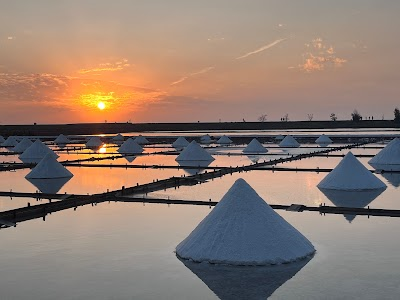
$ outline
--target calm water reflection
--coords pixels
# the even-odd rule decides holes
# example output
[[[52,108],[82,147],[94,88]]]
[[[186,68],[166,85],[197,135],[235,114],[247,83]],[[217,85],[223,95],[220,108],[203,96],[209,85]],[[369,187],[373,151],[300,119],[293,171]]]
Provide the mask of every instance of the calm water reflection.
[[[312,258],[309,258],[293,263],[274,266],[257,266],[259,267],[218,265],[206,263],[197,263],[177,258],[212,290],[219,299],[224,300],[238,299],[243,300],[247,300],[266,299],[272,295],[279,287],[298,273]]]

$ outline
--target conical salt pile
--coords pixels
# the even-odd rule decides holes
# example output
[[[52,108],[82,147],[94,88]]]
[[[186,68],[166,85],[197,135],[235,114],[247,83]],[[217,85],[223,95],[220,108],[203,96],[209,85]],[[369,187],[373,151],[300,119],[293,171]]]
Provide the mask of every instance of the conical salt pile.
[[[189,145],[189,143],[186,139],[185,137],[178,137],[177,140],[175,140],[172,144],[173,147],[177,149],[181,149]]]
[[[5,141],[4,137],[0,135],[0,144],[5,142]]]
[[[193,140],[179,155],[176,159],[176,161],[211,161],[215,159],[204,149],[195,141]]]
[[[3,147],[15,147],[18,143],[15,138],[14,136],[10,136],[0,145]]]
[[[216,143],[222,145],[228,145],[233,143],[233,141],[228,137],[224,135],[218,139]]]
[[[395,138],[370,160],[369,159],[369,164],[376,169],[388,171],[393,170],[400,170],[400,138]]]
[[[124,136],[119,133],[111,139],[114,141],[119,142],[124,141]]]
[[[247,146],[242,152],[244,153],[251,154],[267,153],[268,151],[255,137]]]
[[[143,148],[138,144],[131,138],[129,138],[122,144],[118,150],[119,153],[124,154],[139,154],[143,152]]]
[[[18,153],[22,153],[33,144],[31,140],[25,137],[11,150],[14,152]]]
[[[23,162],[30,163],[38,163],[49,153],[55,158],[56,158],[60,157],[53,151],[39,140],[36,140],[33,144],[24,151],[19,157]]]
[[[368,170],[365,166],[360,163],[354,155],[349,151],[346,155],[336,167],[316,186],[321,189],[348,190],[369,190],[385,188],[386,186],[383,182]]]
[[[200,137],[200,142],[203,143],[207,144],[211,143],[212,139],[211,139],[210,135],[207,134]]]
[[[89,148],[95,148],[99,147],[103,144],[101,140],[98,136],[93,136],[93,138],[92,136],[86,144],[86,147]]]
[[[279,144],[280,147],[287,148],[296,148],[300,146],[300,145],[291,135],[287,135]]]
[[[242,179],[238,179],[212,211],[200,223],[185,240],[176,247],[176,253],[179,257],[199,262],[204,262],[240,265],[265,265],[292,262],[310,255],[315,252],[313,245],[298,231],[278,214]]]
[[[322,145],[326,146],[332,143],[332,141],[329,137],[324,134],[322,134],[322,135],[318,137],[315,141],[316,144]]]
[[[65,135],[61,134],[54,140],[55,145],[56,144],[60,144],[65,145],[70,143],[70,141]]]
[[[49,153],[28,173],[24,178],[35,179],[60,178],[68,178],[74,175],[61,164]]]
[[[134,140],[137,144],[142,145],[149,144],[149,142],[146,138],[141,135],[139,135],[139,136],[134,139]]]

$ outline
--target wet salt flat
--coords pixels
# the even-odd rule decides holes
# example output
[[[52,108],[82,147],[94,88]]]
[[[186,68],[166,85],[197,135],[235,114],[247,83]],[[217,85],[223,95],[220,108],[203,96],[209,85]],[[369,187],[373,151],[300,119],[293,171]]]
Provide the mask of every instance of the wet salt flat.
[[[0,230],[3,245],[0,260],[2,271],[0,286],[1,299],[264,299],[268,297],[272,299],[397,299],[400,291],[400,243],[396,237],[400,229],[400,218],[341,215],[321,215],[317,212],[291,212],[279,210],[276,211],[312,242],[318,252],[310,259],[290,265],[272,266],[259,268],[220,266],[205,264],[195,264],[179,260],[174,253],[175,246],[182,241],[213,208],[206,206],[106,202],[93,206],[84,206],[47,215],[46,221],[39,219],[23,222],[14,227]],[[269,204],[340,205],[347,199],[344,195],[325,195],[316,186],[328,174],[321,172],[288,172],[265,170],[254,170],[249,172],[229,174],[195,186],[186,186],[149,193],[146,197],[194,200],[218,201],[238,178],[244,178]],[[191,170],[162,168],[77,167],[67,167],[75,175],[60,189],[59,193],[92,194],[136,185],[176,176],[189,176]],[[365,193],[353,202],[353,206],[377,208],[400,209],[399,196],[400,174],[376,174],[388,187],[380,194]],[[140,155],[130,162],[122,158],[84,163],[92,164],[178,166],[175,155]],[[24,178],[29,170],[24,169],[13,172],[0,172],[0,191],[34,192],[38,189]],[[228,153],[240,153],[242,147],[209,149],[210,154],[219,153],[210,166],[239,166],[251,164],[252,159],[244,155],[224,155]],[[305,168],[333,168],[340,162],[341,157],[322,156],[280,164],[276,167]],[[1,211],[36,203],[35,199],[2,197],[0,201]],[[273,149],[269,152],[283,155],[261,155],[261,161],[317,150],[317,148]],[[59,161],[89,158],[95,154],[85,149],[84,154],[60,153]],[[354,154],[375,154],[381,149],[351,149]],[[18,156],[3,156],[0,160],[18,161]],[[369,170],[368,158],[361,156],[360,160]],[[146,153],[155,152],[156,148],[148,147]],[[166,146],[157,151],[173,150]],[[106,158],[111,151],[100,155]],[[346,154],[347,150],[333,153]]]

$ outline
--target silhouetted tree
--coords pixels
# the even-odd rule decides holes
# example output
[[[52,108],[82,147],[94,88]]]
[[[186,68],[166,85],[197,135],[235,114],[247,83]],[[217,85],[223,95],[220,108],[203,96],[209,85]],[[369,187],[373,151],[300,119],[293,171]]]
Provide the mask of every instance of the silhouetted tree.
[[[267,114],[262,114],[262,115],[258,117],[258,121],[261,122],[265,122],[267,119]]]
[[[312,121],[313,119],[313,114],[307,114],[307,117],[309,121]]]
[[[362,117],[360,113],[355,109],[351,115],[353,121],[358,121],[362,120]]]
[[[282,121],[288,122],[289,118],[289,116],[287,112],[282,119]]]
[[[337,119],[337,117],[335,113],[331,113],[330,116],[331,121],[336,121]]]
[[[396,107],[394,110],[394,120],[395,122],[399,122],[400,124],[400,110]]]

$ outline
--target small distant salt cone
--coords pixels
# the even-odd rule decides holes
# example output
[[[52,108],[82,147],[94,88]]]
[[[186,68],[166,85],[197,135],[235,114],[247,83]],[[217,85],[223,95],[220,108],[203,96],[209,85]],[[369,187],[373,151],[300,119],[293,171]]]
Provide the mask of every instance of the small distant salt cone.
[[[176,159],[176,161],[213,161],[214,159],[207,151],[200,146],[197,142],[193,140],[180,154]]]
[[[3,147],[15,147],[18,143],[14,136],[10,136],[0,145]]]
[[[224,135],[218,139],[216,143],[222,145],[229,145],[233,143],[233,141],[228,137]]]
[[[322,134],[322,135],[318,137],[315,141],[315,143],[320,145],[321,146],[327,146],[332,143],[332,141],[329,137],[324,134]]]
[[[61,178],[69,178],[74,175],[61,164],[49,153],[26,175],[26,178],[33,179],[40,179]]]
[[[400,138],[395,138],[380,151],[370,160],[369,159],[369,164],[373,167],[378,170],[391,171],[391,170],[396,171],[400,171]]]
[[[55,145],[56,144],[61,145],[66,145],[70,143],[70,141],[65,135],[61,134],[54,140]]]
[[[290,135],[287,135],[279,144],[280,147],[285,148],[296,148],[300,146],[300,145],[295,139],[295,138]]]
[[[20,160],[26,163],[38,163],[48,154],[49,154],[55,158],[59,157],[56,153],[47,146],[40,141],[41,140],[37,140],[29,147],[19,156]]]
[[[138,144],[131,138],[129,138],[122,144],[118,150],[119,153],[124,154],[139,154],[143,152],[143,148]]]
[[[11,150],[14,152],[18,153],[22,153],[33,144],[31,140],[25,137]]]
[[[361,163],[357,159],[351,152],[348,152],[342,160],[317,186],[320,189],[348,190],[362,190],[385,189],[386,185],[378,178],[373,174]]]
[[[176,149],[182,149],[189,145],[189,143],[186,139],[185,137],[180,137],[172,143],[172,146]]]
[[[86,147],[89,148],[96,148],[100,147],[103,143],[99,137],[97,136],[93,136],[93,138],[92,136],[86,144]]]
[[[212,211],[200,223],[185,240],[176,247],[176,253],[178,257],[199,262],[205,262],[238,265],[266,265],[292,262],[306,257],[313,254],[315,250],[312,244],[298,231],[278,214],[242,179],[238,179]]]
[[[267,153],[268,151],[255,137],[247,146],[242,152],[246,154],[260,154]]]
[[[111,139],[114,141],[117,142],[123,142],[124,140],[124,136],[119,133]]]
[[[144,145],[149,144],[149,142],[146,138],[141,135],[140,135],[134,139],[135,142],[140,145]]]
[[[210,135],[207,134],[200,137],[200,142],[204,144],[208,144],[211,143],[212,139],[211,139]]]

